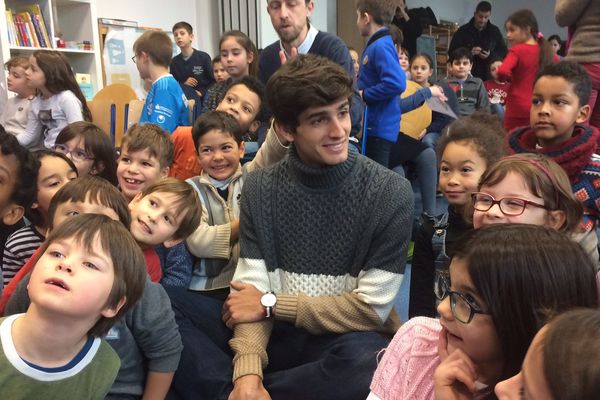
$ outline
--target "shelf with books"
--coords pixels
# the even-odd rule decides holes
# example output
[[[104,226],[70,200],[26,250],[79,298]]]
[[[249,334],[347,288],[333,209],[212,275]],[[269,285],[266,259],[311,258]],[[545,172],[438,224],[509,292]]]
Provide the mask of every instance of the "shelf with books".
[[[95,54],[95,50],[84,50],[80,49],[62,48],[56,48],[48,49],[32,47],[22,46],[9,46],[11,53],[27,52],[31,53],[38,50],[53,50],[58,51],[63,53],[80,54],[91,54],[91,55]]]
[[[29,56],[33,52],[40,49],[47,49],[59,51],[67,57],[75,72],[89,75],[93,94],[103,87],[101,60],[98,42],[99,38],[98,31],[95,0],[0,0],[0,6],[5,12],[0,15],[0,60],[2,64],[12,57],[18,55]],[[6,71],[1,70],[0,76],[4,81]],[[58,38],[65,47],[57,47]],[[15,20],[15,16],[20,16],[26,24],[22,24],[19,17]]]

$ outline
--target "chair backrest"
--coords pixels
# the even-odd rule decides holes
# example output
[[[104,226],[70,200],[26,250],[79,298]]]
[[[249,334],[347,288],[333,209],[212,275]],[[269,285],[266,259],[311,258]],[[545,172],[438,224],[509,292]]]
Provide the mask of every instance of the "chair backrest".
[[[189,112],[189,117],[190,125],[193,126],[195,120],[196,108],[196,103],[194,99],[188,99],[187,101]]]
[[[430,125],[432,120],[432,112],[430,107],[426,103],[407,113],[403,113],[401,118],[400,129],[401,132],[414,138],[418,138],[422,131]],[[422,87],[414,81],[407,80],[406,90],[402,93],[401,97],[404,98],[410,96]]]
[[[144,105],[144,101],[136,99],[131,101],[126,105],[125,120],[126,125],[124,129],[125,129],[125,133],[129,127],[134,124],[139,122],[142,110]]]
[[[130,86],[123,84],[112,84],[106,86],[94,95],[94,101],[98,99],[110,100],[115,106],[115,145],[120,146],[121,139],[125,131],[125,109],[127,104],[132,100],[137,100],[138,98],[134,90]]]
[[[109,100],[103,99],[87,100],[87,104],[92,116],[93,123],[99,127],[108,135],[109,135],[114,145],[115,142],[115,114],[116,108],[114,103]]]

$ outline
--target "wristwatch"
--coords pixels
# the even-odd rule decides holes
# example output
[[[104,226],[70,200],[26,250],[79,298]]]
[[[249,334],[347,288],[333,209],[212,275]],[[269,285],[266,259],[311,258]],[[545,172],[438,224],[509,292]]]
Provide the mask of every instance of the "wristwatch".
[[[273,291],[269,291],[265,293],[264,293],[261,298],[261,304],[265,309],[265,318],[269,318],[272,317],[273,313],[273,308],[276,304],[277,300],[275,293]]]

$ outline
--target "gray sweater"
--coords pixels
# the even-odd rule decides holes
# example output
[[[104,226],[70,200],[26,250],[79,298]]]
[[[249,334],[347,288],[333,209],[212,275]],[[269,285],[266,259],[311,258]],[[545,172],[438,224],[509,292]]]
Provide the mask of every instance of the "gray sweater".
[[[250,173],[244,183],[240,214],[240,259],[233,279],[254,285],[261,291],[273,290],[277,295],[275,319],[288,322],[313,334],[341,333],[357,331],[395,332],[399,325],[392,305],[402,280],[411,228],[414,204],[410,183],[398,175],[356,152],[353,146],[349,146],[348,159],[336,166],[314,167],[303,164],[293,145],[287,158],[272,167]],[[265,349],[269,339],[272,320],[237,325],[230,345],[234,353],[234,378],[248,374],[260,375],[267,361]]]
[[[120,396],[125,395],[142,396],[148,371],[161,372],[175,372],[178,366],[181,352],[183,347],[169,299],[163,287],[147,278],[143,295],[139,302],[125,314],[123,318],[114,325],[105,338],[121,358],[121,365],[116,379],[108,394],[107,399],[111,399],[111,395]],[[5,316],[26,311],[30,302],[27,290],[30,276],[26,276],[19,284],[6,307]]]

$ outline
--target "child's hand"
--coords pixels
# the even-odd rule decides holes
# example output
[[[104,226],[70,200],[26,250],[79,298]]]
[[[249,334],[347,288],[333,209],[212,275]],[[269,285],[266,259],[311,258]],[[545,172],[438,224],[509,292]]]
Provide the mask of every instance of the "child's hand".
[[[465,353],[461,349],[456,349],[437,367],[434,376],[435,394],[434,398],[437,400],[463,400],[472,399],[476,389],[475,383],[477,379],[477,375],[475,369],[475,365]]]
[[[198,84],[198,81],[196,79],[192,77],[188,77],[184,83],[184,84],[189,86],[194,87]]]
[[[433,85],[429,87],[432,97],[435,97],[441,100],[441,101],[446,102],[447,100],[447,98],[443,90],[440,86],[434,85]]]

